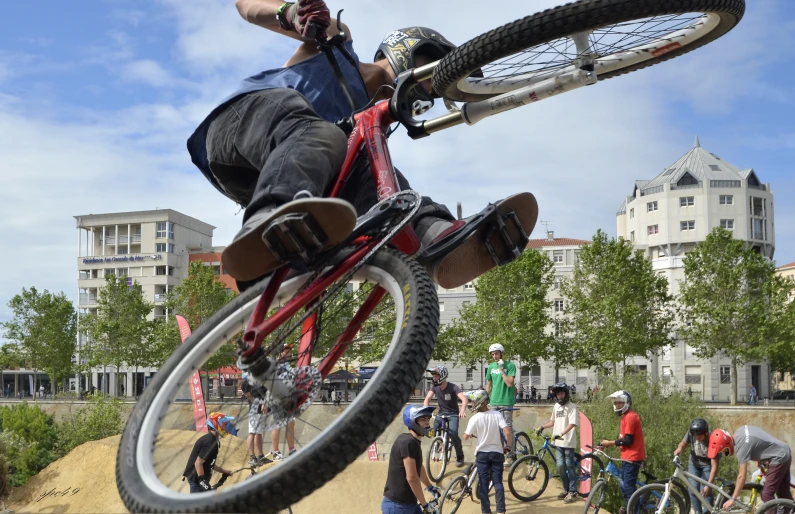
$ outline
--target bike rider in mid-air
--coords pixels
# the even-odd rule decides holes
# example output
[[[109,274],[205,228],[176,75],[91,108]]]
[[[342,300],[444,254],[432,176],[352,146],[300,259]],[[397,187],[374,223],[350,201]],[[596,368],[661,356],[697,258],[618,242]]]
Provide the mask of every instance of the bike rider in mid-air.
[[[192,161],[221,193],[245,208],[243,226],[223,253],[224,266],[243,290],[281,265],[282,261],[263,243],[262,234],[275,218],[294,212],[310,213],[327,237],[325,248],[342,242],[352,230],[358,217],[378,201],[368,161],[363,158],[344,188],[340,199],[323,198],[343,162],[347,150],[345,133],[333,123],[353,113],[326,57],[319,52],[316,39],[324,33],[331,38],[339,32],[331,23],[329,10],[323,0],[298,0],[295,4],[278,0],[236,0],[236,8],[246,21],[299,41],[298,48],[281,68],[266,70],[248,78],[207,116],[187,142]],[[422,244],[421,253],[449,243],[453,250],[425,264],[432,278],[444,288],[460,287],[496,265],[484,242],[488,222],[478,215],[456,221],[447,208],[426,197],[413,225]],[[374,97],[387,98],[389,89],[400,72],[439,59],[456,47],[433,29],[413,27],[390,32],[379,46],[373,63],[360,63],[354,50],[349,28],[342,24],[346,39],[344,46],[358,65],[354,68],[335,47],[333,52],[360,108]],[[499,213],[515,212],[527,236],[536,223],[537,202],[531,193],[519,193],[495,204]],[[523,250],[527,239],[515,231],[510,236],[515,249]],[[417,98],[431,98],[425,83],[411,93]],[[462,236],[464,227],[478,228],[470,238]],[[406,179],[398,172],[400,187],[410,188]]]
[[[468,400],[466,396],[457,385],[447,381],[448,371],[445,366],[436,366],[426,371],[431,373],[433,386],[426,396],[423,405],[428,406],[435,395],[439,406],[439,415],[448,416],[448,431],[456,453],[456,466],[460,468],[465,465],[461,439],[458,434],[459,424],[459,418],[465,418]],[[438,430],[441,425],[441,420],[437,417],[434,428]],[[458,405],[458,399],[462,401],[459,409]]]

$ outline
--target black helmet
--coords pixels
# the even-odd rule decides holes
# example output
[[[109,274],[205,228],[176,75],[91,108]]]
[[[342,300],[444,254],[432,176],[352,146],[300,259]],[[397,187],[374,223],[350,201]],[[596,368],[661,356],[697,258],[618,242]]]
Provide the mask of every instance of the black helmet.
[[[564,382],[559,382],[552,386],[552,394],[556,396],[558,392],[562,391],[565,393],[565,397],[561,400],[556,398],[557,403],[564,405],[569,401],[570,397],[570,393],[569,386]]]
[[[702,435],[703,434],[705,435],[709,433],[709,429],[708,424],[706,420],[701,418],[697,418],[692,421],[689,428],[689,431],[692,436]]]
[[[378,47],[374,57],[374,62],[386,58],[397,76],[402,72],[416,67],[415,57],[419,54],[426,55],[434,61],[440,59],[457,47],[433,29],[422,27],[411,27],[393,31],[386,36]],[[434,97],[440,96],[434,93]]]

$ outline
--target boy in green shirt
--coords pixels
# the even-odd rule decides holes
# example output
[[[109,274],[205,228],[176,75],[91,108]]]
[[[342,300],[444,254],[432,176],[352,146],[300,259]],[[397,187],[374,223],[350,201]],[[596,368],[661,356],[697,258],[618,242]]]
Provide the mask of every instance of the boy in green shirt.
[[[516,389],[515,385],[516,367],[512,362],[507,362],[503,361],[504,348],[501,344],[491,344],[488,351],[494,360],[488,367],[486,375],[486,390],[490,396],[490,403],[492,407],[513,407],[515,403]],[[502,413],[508,428],[510,435],[508,444],[511,446],[511,451],[514,451],[512,424],[512,411],[506,409]],[[510,464],[506,459],[506,465]]]

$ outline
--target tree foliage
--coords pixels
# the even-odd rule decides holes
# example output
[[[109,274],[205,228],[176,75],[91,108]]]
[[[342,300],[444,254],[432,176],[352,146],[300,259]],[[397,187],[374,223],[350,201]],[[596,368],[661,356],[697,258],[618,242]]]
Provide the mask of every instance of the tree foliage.
[[[632,356],[649,356],[672,342],[670,334],[674,318],[667,280],[654,272],[650,261],[639,251],[633,251],[632,243],[622,238],[610,239],[600,230],[593,236],[591,244],[583,246],[572,277],[563,281],[561,290],[566,300],[565,332],[570,339],[572,348],[576,348],[575,363],[581,367],[605,367],[609,363],[614,367]]]
[[[24,362],[24,358],[21,352],[20,346],[16,343],[8,343],[0,346],[0,369],[13,369],[22,367]]]
[[[72,304],[66,297],[64,293],[54,294],[46,290],[40,293],[34,286],[14,296],[8,304],[14,314],[11,320],[1,324],[6,337],[17,344],[16,348],[4,346],[0,358],[8,364],[21,364],[22,357],[33,370],[44,370],[50,378],[54,391],[72,371],[72,358],[76,344],[76,314]]]
[[[707,359],[721,353],[731,358],[731,403],[735,405],[737,397],[737,367],[750,360],[759,360],[766,357],[768,337],[773,337],[780,343],[786,340],[786,333],[775,326],[776,321],[786,319],[784,305],[786,298],[782,281],[775,279],[775,264],[744,242],[733,238],[733,232],[717,227],[684,258],[685,278],[681,283],[679,297],[681,326],[679,336],[692,347],[698,357]],[[779,352],[783,345],[774,345]]]
[[[80,320],[80,330],[88,337],[83,349],[87,366],[93,367],[112,365],[118,370],[124,365],[138,359],[149,351],[153,325],[147,318],[154,306],[144,298],[141,285],[135,282],[128,286],[128,278],[110,275],[105,278],[105,286],[99,290],[96,313],[84,315]]]
[[[13,406],[0,408],[0,418],[2,418],[2,429],[0,433],[0,444],[5,450],[5,457],[8,468],[8,482],[15,487],[19,487],[55,459],[53,450],[57,440],[56,424],[53,416],[47,414],[36,406],[30,406],[26,401]]]
[[[770,322],[766,324],[764,338],[766,342],[765,353],[773,371],[795,374],[795,301],[789,301],[789,297],[795,292],[795,279],[775,276],[771,285],[772,296]]]
[[[488,346],[498,342],[506,348],[506,354],[525,363],[535,363],[539,359],[548,357],[551,337],[547,330],[551,322],[547,292],[553,281],[552,263],[546,255],[537,251],[526,251],[511,264],[493,269],[479,278],[475,285],[476,303],[466,305],[459,311],[460,317],[442,329],[433,357],[442,360],[450,360],[470,366],[488,356]]]
[[[59,424],[58,437],[54,450],[57,457],[62,457],[78,446],[86,442],[101,439],[115,435],[120,434],[123,428],[122,407],[121,401],[115,398],[106,399],[101,394],[88,395],[88,402],[83,406],[65,416]]]

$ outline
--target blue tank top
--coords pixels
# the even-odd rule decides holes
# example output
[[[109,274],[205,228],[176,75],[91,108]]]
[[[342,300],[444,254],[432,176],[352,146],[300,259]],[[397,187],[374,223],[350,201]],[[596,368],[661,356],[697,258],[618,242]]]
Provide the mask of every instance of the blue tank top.
[[[317,114],[327,121],[333,122],[350,116],[352,111],[350,106],[328,60],[324,54],[320,53],[310,58],[288,67],[263,71],[243,80],[236,90],[219,104],[201,123],[188,140],[188,149],[193,162],[219,191],[223,191],[218,185],[209,169],[206,150],[206,137],[210,123],[229,103],[246,94],[256,91],[279,88],[289,88],[298,91],[308,100]],[[352,40],[344,43],[345,48],[356,63],[356,69],[335,47],[333,51],[342,72],[350,86],[358,107],[364,106],[369,100],[365,85],[358,71],[359,59],[353,48]]]

